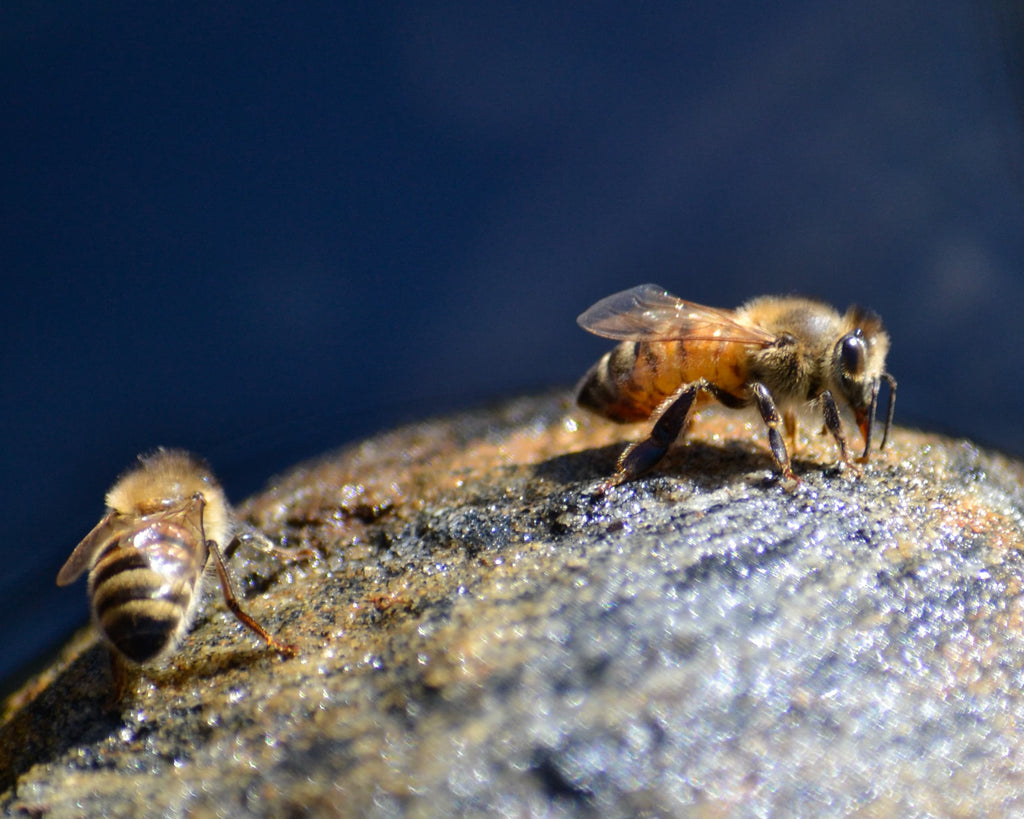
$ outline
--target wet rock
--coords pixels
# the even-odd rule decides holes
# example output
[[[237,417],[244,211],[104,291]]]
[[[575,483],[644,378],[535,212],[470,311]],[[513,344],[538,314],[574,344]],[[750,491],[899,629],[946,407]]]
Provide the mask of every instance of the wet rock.
[[[230,562],[251,613],[302,651],[292,660],[264,650],[210,593],[197,624],[169,666],[141,675],[130,700],[111,710],[106,656],[86,631],[43,674],[7,702],[0,731],[0,804],[9,815],[288,815],[296,813],[435,816],[449,814],[651,816],[701,809],[720,814],[984,815],[1024,810],[1024,595],[1022,465],[964,442],[899,430],[860,475],[835,470],[830,442],[814,433],[801,441],[796,488],[775,481],[760,422],[744,414],[708,411],[655,473],[600,496],[593,489],[611,470],[624,441],[643,432],[587,417],[561,396],[547,396],[400,429],[296,469],[240,508],[244,516],[298,552],[290,559],[241,549]]]

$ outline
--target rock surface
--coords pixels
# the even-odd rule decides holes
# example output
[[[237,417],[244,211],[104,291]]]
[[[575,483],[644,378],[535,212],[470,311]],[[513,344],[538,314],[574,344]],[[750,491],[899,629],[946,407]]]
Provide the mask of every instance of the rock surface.
[[[1024,561],[1024,468],[965,442],[900,430],[859,476],[833,469],[834,449],[819,435],[804,437],[795,464],[803,483],[791,488],[774,480],[760,422],[745,414],[706,411],[655,473],[599,496],[593,489],[612,470],[623,441],[644,431],[591,419],[560,396],[547,396],[400,429],[295,469],[239,509],[272,536],[313,553],[293,560],[239,550],[230,563],[249,610],[283,639],[300,645],[299,657],[285,660],[264,649],[228,615],[213,582],[197,624],[169,665],[142,675],[130,700],[111,710],[106,652],[84,631],[38,679],[7,701],[0,730],[0,806],[8,815],[213,816],[498,814],[511,816],[812,815],[986,815],[1024,811]]]

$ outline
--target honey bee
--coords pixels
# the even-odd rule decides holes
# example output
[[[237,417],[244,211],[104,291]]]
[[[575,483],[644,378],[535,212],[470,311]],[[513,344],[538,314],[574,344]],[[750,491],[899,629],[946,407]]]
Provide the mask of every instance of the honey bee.
[[[211,555],[227,605],[237,619],[276,651],[289,656],[296,652],[295,647],[278,641],[241,608],[230,583],[220,546],[229,541],[228,554],[239,540],[230,508],[223,491],[204,461],[184,451],[161,448],[139,458],[139,463],[122,475],[106,494],[106,514],[76,547],[57,575],[57,585],[69,585],[88,569],[88,590],[93,621],[111,651],[116,686],[120,695],[128,667],[154,663],[172,654],[191,625],[201,594],[202,580]]]
[[[715,309],[679,299],[655,284],[646,284],[606,297],[577,318],[581,327],[597,335],[622,341],[589,370],[578,386],[577,404],[622,424],[658,416],[648,436],[624,450],[614,475],[604,486],[620,484],[654,467],[683,429],[695,401],[703,392],[731,409],[755,404],[766,426],[771,451],[782,477],[796,481],[780,427],[784,427],[792,449],[796,440],[796,409],[802,404],[818,404],[825,426],[837,443],[842,464],[851,464],[836,399],[849,405],[865,443],[860,463],[868,460],[881,380],[889,384],[889,403],[881,449],[886,443],[894,412],[896,381],[884,368],[890,340],[878,315],[853,305],[843,316],[823,302],[797,297],[759,297],[734,310]]]

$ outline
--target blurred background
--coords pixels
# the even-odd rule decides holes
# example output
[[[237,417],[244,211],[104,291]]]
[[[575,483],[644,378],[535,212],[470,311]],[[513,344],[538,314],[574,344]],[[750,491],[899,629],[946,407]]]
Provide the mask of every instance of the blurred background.
[[[53,578],[68,553],[100,516],[105,489],[136,454],[162,443],[196,450],[210,460],[236,501],[293,463],[399,423],[553,386],[570,386],[610,344],[578,330],[574,317],[601,296],[649,280],[689,299],[722,307],[770,292],[814,294],[843,307],[856,300],[881,312],[894,339],[889,368],[899,380],[898,423],[963,435],[1013,453],[1024,454],[1024,346],[1021,342],[1024,55],[1018,4],[940,0],[830,4],[803,1],[579,5],[568,9],[548,2],[276,4],[245,2],[151,4],[66,0],[0,5],[3,183],[0,223],[4,551],[1,680],[87,619],[84,583],[58,590]]]

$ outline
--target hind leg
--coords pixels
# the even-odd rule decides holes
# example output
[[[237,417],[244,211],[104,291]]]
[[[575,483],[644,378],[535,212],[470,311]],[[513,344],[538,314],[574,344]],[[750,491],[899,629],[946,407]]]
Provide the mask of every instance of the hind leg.
[[[630,445],[620,457],[615,474],[603,485],[605,489],[635,478],[653,468],[663,457],[684,428],[696,397],[702,391],[708,392],[727,407],[736,408],[745,406],[748,402],[720,389],[704,379],[700,379],[680,388],[674,396],[667,401],[667,405],[658,418],[647,438]]]

